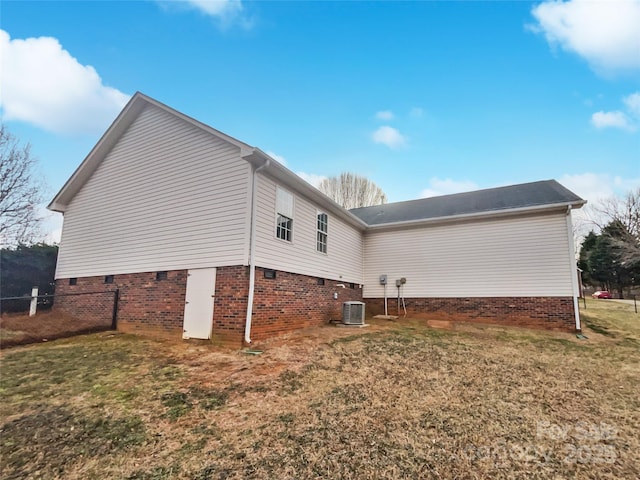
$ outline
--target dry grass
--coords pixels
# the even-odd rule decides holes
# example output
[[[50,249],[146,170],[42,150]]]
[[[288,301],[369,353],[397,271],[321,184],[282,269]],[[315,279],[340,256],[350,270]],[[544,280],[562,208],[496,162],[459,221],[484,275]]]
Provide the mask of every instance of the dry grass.
[[[602,333],[587,331],[588,340],[578,340],[573,335],[457,324],[453,330],[433,330],[416,321],[380,322],[370,329],[354,331],[325,327],[257,345],[265,351],[260,357],[206,346],[154,341],[124,335],[100,334],[14,349],[3,354],[0,393],[2,478],[113,478],[136,479],[311,478],[639,478],[640,468],[638,428],[640,424],[640,356],[638,344],[640,317],[611,303],[588,303],[588,322]]]
[[[73,317],[58,311],[48,311],[38,312],[35,316],[29,317],[27,313],[5,313],[0,318],[0,348],[52,340],[85,333],[108,330],[111,326],[111,321],[107,318],[101,324]]]
[[[582,315],[588,328],[591,328],[600,333],[613,338],[625,339],[627,343],[635,344],[640,348],[640,314],[635,313],[634,305],[630,302],[626,303],[616,300],[607,300],[586,298],[586,309],[580,301]],[[640,302],[638,302],[638,307],[640,310]]]

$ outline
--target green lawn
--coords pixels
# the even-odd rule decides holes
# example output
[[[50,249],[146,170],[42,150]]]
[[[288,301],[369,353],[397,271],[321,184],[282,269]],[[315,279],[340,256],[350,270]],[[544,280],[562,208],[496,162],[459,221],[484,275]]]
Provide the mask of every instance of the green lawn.
[[[118,334],[97,334],[13,349],[2,353],[0,392],[2,478],[84,479],[363,478],[640,478],[640,395],[640,316],[633,313],[633,306],[604,301],[588,301],[583,318],[594,330],[585,329],[589,340],[579,340],[573,335],[494,327],[458,326],[453,331],[429,329],[417,321],[387,322],[354,332],[327,326],[258,345],[265,353],[256,356],[199,345],[163,342]]]

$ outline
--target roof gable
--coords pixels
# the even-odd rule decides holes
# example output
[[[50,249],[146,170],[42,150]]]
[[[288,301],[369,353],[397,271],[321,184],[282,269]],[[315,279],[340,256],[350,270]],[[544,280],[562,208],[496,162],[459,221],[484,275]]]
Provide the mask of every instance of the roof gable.
[[[103,135],[91,151],[63,186],[50,203],[47,208],[54,211],[64,212],[69,203],[91,176],[118,141],[143,110],[150,105],[161,109],[219,138],[240,148],[243,153],[248,153],[254,149],[247,144],[210,127],[137,91]]]
[[[367,226],[363,221],[342,207],[261,150],[217,130],[137,91],[130,100],[102,137],[49,204],[48,209],[60,212],[64,212],[71,201],[93,174],[104,159],[145,108],[152,106],[159,108],[168,113],[185,121],[198,128],[239,148],[241,157],[256,167],[264,166],[264,173],[268,173],[282,183],[305,196],[360,230],[364,230]]]
[[[515,210],[569,206],[581,207],[586,202],[554,180],[534,182],[462,193],[353,209],[349,211],[360,218],[370,226],[415,222],[440,219],[503,213]]]

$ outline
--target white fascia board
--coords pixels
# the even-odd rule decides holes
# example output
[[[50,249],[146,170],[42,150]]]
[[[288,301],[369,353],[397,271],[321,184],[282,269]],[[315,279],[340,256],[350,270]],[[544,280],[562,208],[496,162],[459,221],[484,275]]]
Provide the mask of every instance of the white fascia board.
[[[491,218],[497,218],[525,214],[530,214],[547,212],[553,210],[565,211],[568,206],[576,208],[580,208],[587,203],[585,199],[578,202],[567,202],[552,204],[497,210],[467,214],[452,215],[450,216],[397,222],[393,222],[368,226],[367,230],[372,231],[412,227],[428,226],[433,225]]]

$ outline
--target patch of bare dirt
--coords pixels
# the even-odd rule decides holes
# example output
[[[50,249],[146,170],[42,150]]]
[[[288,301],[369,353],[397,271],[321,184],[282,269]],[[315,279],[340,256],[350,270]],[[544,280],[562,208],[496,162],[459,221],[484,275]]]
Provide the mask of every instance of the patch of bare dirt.
[[[276,378],[286,370],[297,371],[328,347],[335,340],[366,335],[390,329],[397,324],[384,320],[368,321],[369,326],[365,328],[340,328],[329,325],[304,329],[266,340],[254,342],[249,349],[222,348],[219,346],[179,341],[173,342],[169,341],[163,342],[168,348],[168,354],[177,362],[186,366],[190,376],[196,383],[209,387],[214,387],[229,383],[256,384]],[[261,351],[261,354],[250,354],[245,350]]]
[[[263,352],[259,354],[248,354],[245,349],[226,348],[201,342],[185,342],[181,340],[162,340],[166,348],[165,353],[175,362],[183,366],[194,384],[213,389],[231,383],[240,384],[251,387],[277,378],[286,371],[298,372],[309,363],[326,356],[327,352],[333,350],[332,344],[337,341],[355,339],[383,332],[389,332],[399,329],[406,329],[408,333],[425,329],[449,335],[459,335],[471,339],[482,340],[485,344],[503,347],[505,341],[529,343],[532,339],[541,343],[600,344],[613,344],[614,339],[585,328],[586,339],[579,339],[573,333],[531,329],[523,327],[510,327],[472,322],[453,322],[399,317],[393,320],[381,319],[369,319],[367,328],[340,328],[330,325],[308,328],[266,340],[254,342],[249,349]]]

